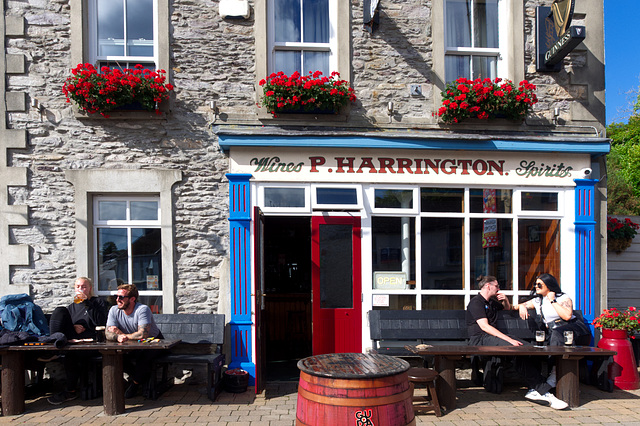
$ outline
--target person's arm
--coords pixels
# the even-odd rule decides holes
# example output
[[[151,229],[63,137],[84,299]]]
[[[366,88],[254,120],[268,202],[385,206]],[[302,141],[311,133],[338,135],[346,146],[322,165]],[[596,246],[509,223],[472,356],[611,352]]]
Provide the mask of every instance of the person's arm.
[[[513,307],[514,310],[518,310],[519,312],[520,317],[524,320],[528,319],[529,315],[528,310],[531,309],[535,309],[535,307],[531,299],[528,301],[518,304],[514,304]]]
[[[490,325],[487,318],[480,318],[475,321],[481,329],[486,333],[499,338],[509,343],[514,346],[519,346],[523,344],[523,343],[508,336],[503,333],[496,328]]]

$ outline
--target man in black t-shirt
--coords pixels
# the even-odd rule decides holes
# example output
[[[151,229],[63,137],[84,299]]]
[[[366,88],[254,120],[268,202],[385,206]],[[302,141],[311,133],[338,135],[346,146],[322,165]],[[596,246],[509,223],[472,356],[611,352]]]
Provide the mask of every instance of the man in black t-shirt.
[[[500,292],[500,287],[495,277],[491,276],[480,276],[479,281],[480,293],[471,299],[467,307],[466,316],[466,321],[468,329],[469,341],[469,345],[476,346],[503,346],[510,345],[519,346],[525,343],[520,340],[503,333],[496,328],[497,320],[497,311],[504,309],[511,310],[511,305],[504,294]]]

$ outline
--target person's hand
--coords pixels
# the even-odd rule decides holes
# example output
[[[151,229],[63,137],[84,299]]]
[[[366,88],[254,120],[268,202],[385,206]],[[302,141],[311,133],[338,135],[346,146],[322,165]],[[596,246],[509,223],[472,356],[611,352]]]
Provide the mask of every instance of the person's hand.
[[[556,295],[555,292],[549,291],[546,297],[550,301],[552,301],[556,299]]]
[[[511,345],[516,346],[520,346],[524,344],[520,341],[511,338],[510,337],[508,341]]]
[[[74,329],[77,335],[82,334],[86,329],[82,325],[76,324],[74,325]]]
[[[502,302],[502,301],[506,300],[506,296],[501,292],[497,292],[499,293],[496,293],[496,298],[497,296],[498,301]]]
[[[524,304],[520,304],[518,307],[519,315],[521,318],[521,319],[525,320],[529,318],[529,315],[528,310]]]
[[[128,335],[123,334],[119,334],[117,337],[117,341],[121,343],[126,341],[129,340],[127,336]]]

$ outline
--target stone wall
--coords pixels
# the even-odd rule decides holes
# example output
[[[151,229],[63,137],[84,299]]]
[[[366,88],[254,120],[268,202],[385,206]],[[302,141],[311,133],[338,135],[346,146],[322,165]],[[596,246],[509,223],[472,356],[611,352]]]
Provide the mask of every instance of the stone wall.
[[[170,1],[170,80],[176,87],[166,119],[143,120],[79,118],[62,94],[61,87],[75,63],[71,62],[72,36],[69,0],[35,0],[6,2],[5,20],[24,20],[25,34],[5,37],[5,55],[24,55],[24,71],[7,73],[7,98],[24,95],[24,108],[7,112],[7,129],[27,131],[28,146],[8,149],[6,166],[27,169],[27,186],[9,185],[5,208],[20,206],[28,207],[28,223],[7,225],[9,241],[0,241],[0,247],[29,246],[28,264],[3,265],[13,286],[28,285],[37,302],[47,311],[70,300],[71,285],[77,271],[75,235],[74,187],[65,179],[65,170],[88,169],[162,169],[182,170],[183,180],[174,186],[173,203],[175,242],[176,312],[220,312],[220,291],[225,291],[228,256],[228,185],[224,175],[228,167],[227,156],[218,149],[212,126],[248,126],[260,132],[263,125],[276,125],[273,121],[260,121],[257,116],[255,81],[255,59],[254,18],[222,20],[218,13],[218,1]],[[359,100],[344,123],[312,123],[318,126],[400,131],[423,130],[425,137],[452,130],[437,123],[432,113],[437,110],[440,87],[434,84],[432,46],[442,41],[432,39],[432,13],[432,0],[389,0],[381,2],[380,25],[372,35],[362,27],[362,2],[351,0],[351,28],[352,76],[343,76],[352,82]],[[551,4],[551,0],[524,1],[524,45],[521,51],[527,78],[538,85],[540,102],[534,109],[534,116],[525,124],[508,129],[518,132],[545,132],[550,135],[593,131],[569,127],[559,128],[550,125],[554,108],[558,107],[562,123],[604,127],[604,109],[595,104],[603,95],[603,73],[594,77],[585,70],[599,74],[598,58],[603,57],[602,38],[591,40],[568,57],[560,74],[535,74],[533,63],[535,6]],[[602,12],[602,0],[582,1],[576,23],[584,22],[595,38],[603,28],[592,29],[587,18]],[[410,97],[408,85],[421,84],[422,97]],[[394,101],[396,112],[390,124],[386,109],[388,101]],[[221,112],[215,117],[209,106],[215,99]],[[1,149],[12,147],[3,135]],[[289,122],[286,126],[311,124]],[[140,191],[145,191],[144,182],[140,182]]]

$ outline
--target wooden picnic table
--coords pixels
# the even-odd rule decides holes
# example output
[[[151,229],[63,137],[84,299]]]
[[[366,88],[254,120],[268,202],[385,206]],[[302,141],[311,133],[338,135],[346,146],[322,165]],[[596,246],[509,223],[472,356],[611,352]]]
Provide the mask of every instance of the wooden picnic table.
[[[436,386],[439,402],[449,410],[456,409],[456,396],[455,361],[470,356],[554,356],[556,363],[556,375],[557,379],[556,396],[573,407],[579,406],[579,360],[585,357],[599,356],[604,357],[612,357],[616,352],[595,347],[575,346],[552,346],[536,347],[528,345],[518,346],[477,346],[455,345],[436,345],[421,349],[416,346],[409,345],[405,347],[415,353],[422,356],[434,356],[434,365],[440,376]]]
[[[169,349],[178,344],[181,340],[155,340],[151,342],[128,341],[121,343],[109,341],[103,343],[89,342],[74,343],[58,349],[53,343],[41,345],[16,345],[0,347],[0,354],[2,358],[2,410],[4,415],[15,415],[23,413],[25,409],[24,392],[25,382],[24,355],[36,351],[57,351],[61,353],[80,351],[99,351],[102,355],[103,399],[104,410],[106,415],[114,415],[121,414],[125,412],[123,381],[123,354],[135,350],[152,350]]]

